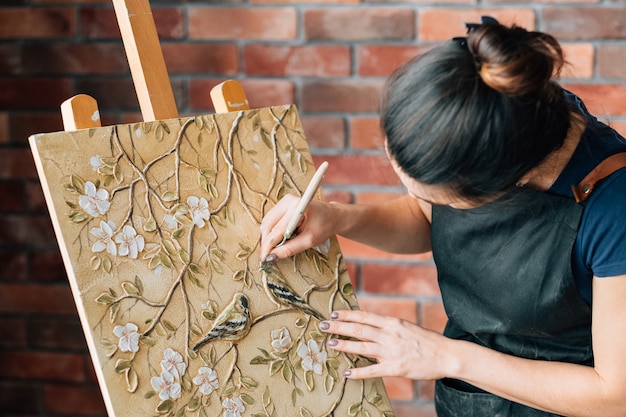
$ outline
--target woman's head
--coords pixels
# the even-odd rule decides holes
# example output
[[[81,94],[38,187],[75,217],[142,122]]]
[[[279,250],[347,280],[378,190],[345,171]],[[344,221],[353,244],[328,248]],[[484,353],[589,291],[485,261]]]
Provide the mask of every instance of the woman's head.
[[[446,42],[403,66],[390,78],[382,106],[381,123],[387,138],[386,146],[391,157],[401,170],[420,183],[444,187],[464,199],[481,201],[510,189],[522,176],[542,162],[546,156],[563,145],[570,125],[570,108],[561,89],[552,79],[560,70],[563,64],[562,52],[556,40],[547,34],[496,24],[483,24],[471,30],[467,37]]]

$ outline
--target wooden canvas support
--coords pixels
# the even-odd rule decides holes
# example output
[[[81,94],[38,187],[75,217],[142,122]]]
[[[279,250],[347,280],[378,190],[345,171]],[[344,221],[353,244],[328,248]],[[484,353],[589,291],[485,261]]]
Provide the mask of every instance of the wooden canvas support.
[[[90,96],[83,94],[79,94],[63,102],[61,106],[61,112],[65,131],[69,131],[88,128],[101,127],[101,121],[98,106],[96,100]]]
[[[139,102],[144,121],[150,121],[161,120],[178,117],[176,105],[155,25],[148,0],[113,0],[114,6]]]

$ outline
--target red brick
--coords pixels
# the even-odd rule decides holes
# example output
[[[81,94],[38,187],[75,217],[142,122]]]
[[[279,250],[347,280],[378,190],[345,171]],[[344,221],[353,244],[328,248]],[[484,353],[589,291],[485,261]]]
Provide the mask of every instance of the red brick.
[[[63,101],[75,94],[72,81],[66,78],[15,78],[13,79],[0,79],[0,108],[5,109],[9,108],[14,109],[29,109],[52,108],[58,108]]]
[[[67,283],[67,274],[60,254],[58,250],[54,251],[36,251],[31,256],[31,280],[39,282],[54,282]]]
[[[250,0],[250,4],[308,4],[312,3],[319,4],[357,4],[362,0]]]
[[[382,251],[342,237],[338,237],[341,249],[346,258],[356,260],[365,260],[370,261],[374,260],[397,261],[420,261],[429,259],[431,257],[430,253],[426,254],[414,254],[410,255],[404,254],[396,254]]]
[[[86,4],[110,4],[112,0],[30,0],[30,3],[35,4],[47,5],[52,4],[75,4],[79,5]]]
[[[356,193],[355,198],[355,202],[358,204],[375,204],[389,201],[407,194],[404,192],[387,192],[389,191],[381,192],[369,192],[365,191]]]
[[[426,328],[439,332],[443,332],[443,331],[448,319],[441,301],[422,301],[420,304],[420,325]]]
[[[257,108],[288,104],[293,104],[295,100],[294,84],[290,81],[278,80],[249,80],[242,80],[242,84],[251,108]],[[193,79],[189,81],[189,108],[196,110],[213,110],[213,105],[210,98],[210,90],[216,85],[223,81],[223,79]]]
[[[395,417],[436,417],[436,413],[433,404],[419,404],[393,403],[392,407]]]
[[[622,84],[565,84],[565,87],[581,97],[591,112],[596,115],[601,116],[605,115],[616,116],[626,116],[626,102],[623,97],[626,97],[626,85]]]
[[[34,213],[47,214],[49,213],[41,185],[39,182],[30,182],[26,184],[27,206],[29,212]]]
[[[349,129],[350,133],[350,147],[353,149],[371,149],[384,150],[384,135],[381,129],[379,118],[369,117],[355,117],[350,119]]]
[[[82,8],[80,11],[81,33],[84,38],[91,39],[122,39],[114,9],[112,8]],[[168,39],[180,39],[184,37],[184,16],[182,8],[164,7],[152,7],[152,12],[158,36],[161,40]],[[110,0],[106,3],[111,4]]]
[[[123,46],[119,43],[105,43],[55,44],[49,43],[47,44],[32,44],[24,47],[23,67],[25,73],[36,74],[63,74],[67,73],[76,74],[126,74],[130,71]]]
[[[618,39],[626,37],[626,8],[621,7],[547,7],[541,10],[541,21],[543,22],[541,30],[547,32],[560,39],[577,40],[608,39]]]
[[[138,101],[130,74],[128,74],[128,78],[119,79],[101,78],[90,77],[87,79],[77,81],[76,89],[83,93],[91,96],[97,100],[100,109],[109,108],[120,110],[135,110],[139,109]],[[66,98],[72,97],[69,94]]]
[[[0,39],[32,39],[39,38],[43,39],[58,38],[67,38],[75,35],[76,25],[75,13],[73,8],[63,7],[56,7],[52,8],[8,8],[0,9]]]
[[[27,383],[15,381],[0,381],[0,410],[2,410],[2,415],[6,417],[11,412],[19,413],[20,416],[25,415],[21,413],[32,413],[33,416],[38,414],[38,412],[41,408],[39,401],[39,388],[36,383]]]
[[[246,8],[240,7],[233,8],[192,6],[188,8],[189,26],[189,38],[194,39],[225,39],[286,40],[295,39],[297,32],[297,17],[296,10],[291,7]]]
[[[435,266],[431,264],[418,265],[412,264],[366,264],[361,265],[361,272],[362,288],[364,292],[379,294],[406,294],[424,296],[439,296],[440,294],[437,282],[437,275]]]
[[[0,264],[3,266],[0,269],[0,281],[9,282],[25,281],[28,277],[28,258],[26,253],[21,251],[8,250],[0,251]]]
[[[435,381],[417,381],[417,389],[418,397],[423,400],[427,400],[432,401],[434,400],[435,385]]]
[[[590,78],[593,76],[594,59],[594,46],[590,43],[563,43],[562,46],[566,63],[562,71],[561,77],[566,78],[577,78],[581,79]]]
[[[37,178],[37,175],[32,154],[28,149],[6,148],[0,150],[0,179]]]
[[[29,343],[36,349],[46,350],[50,349],[64,351],[87,351],[87,346],[81,324],[77,317],[55,319],[57,318],[42,318],[30,320],[28,325]]]
[[[25,203],[25,194],[24,183],[13,181],[0,181],[0,212],[18,212],[26,210]]]
[[[162,43],[162,49],[166,64],[169,74],[184,74],[191,73],[214,74],[235,74],[238,70],[238,53],[236,44],[211,44],[189,43],[178,43]]]
[[[410,379],[398,377],[384,377],[383,379],[384,385],[388,395],[389,399],[394,400],[411,401],[414,397],[414,381]]]
[[[398,185],[399,181],[392,168],[386,156],[382,155],[315,155],[314,160],[317,166],[323,160],[329,161],[329,167],[324,180],[327,185],[365,184],[386,186],[391,185]]]
[[[0,347],[5,348],[24,348],[26,345],[26,337],[25,320],[21,318],[16,318],[0,317],[0,334],[2,334],[2,338],[0,338]],[[0,409],[2,409],[1,405]]]
[[[301,109],[306,112],[375,112],[379,109],[380,94],[383,82],[371,81],[367,82],[363,81],[311,81],[303,83]]]
[[[418,15],[418,39],[421,41],[438,41],[447,40],[457,36],[463,36],[466,34],[465,23],[469,23],[480,22],[480,17],[484,15],[492,16],[504,24],[516,24],[530,30],[534,30],[535,14],[532,9],[486,8],[457,9],[449,8],[420,8]]]
[[[345,148],[346,133],[345,132],[345,119],[337,117],[315,117],[303,116],[301,120],[304,132],[306,136],[309,147],[314,148],[328,148],[341,149]]]
[[[44,391],[45,403],[47,412],[69,415],[106,415],[106,410],[101,392],[97,386],[76,386],[54,385],[47,384]]]
[[[417,323],[417,304],[415,300],[406,298],[376,297],[364,296],[362,295],[358,300],[361,311],[362,310],[386,316],[400,318],[408,321],[412,323]]]
[[[358,66],[357,73],[362,76],[388,76],[401,65],[407,62],[411,59],[422,54],[431,48],[431,46],[401,45],[364,45],[356,47],[356,53]]]
[[[358,265],[352,262],[346,262],[346,267],[350,281],[354,288],[358,288]]]
[[[616,78],[626,78],[626,45],[622,44],[600,44],[597,51],[598,73],[599,77]]]
[[[617,121],[613,122],[610,122],[609,125],[619,133],[623,136],[626,137],[626,122],[622,121]]]
[[[5,43],[0,45],[0,74],[15,75],[21,73],[22,67],[22,63],[21,48],[19,44],[15,43]]]
[[[10,116],[8,112],[0,112],[0,144],[6,144],[10,142]]]
[[[406,8],[376,8],[359,6],[354,8],[333,8],[304,10],[304,23],[305,39],[310,40],[342,40],[347,41],[378,40],[410,40],[415,38],[415,16],[413,10]]]
[[[352,195],[349,191],[337,190],[336,189],[328,190],[323,186],[322,189],[325,202],[326,201],[331,201],[343,203],[352,203],[353,201]]]
[[[291,76],[327,77],[347,76],[351,73],[351,53],[348,46],[326,45],[287,46],[271,45],[262,45],[254,44],[245,46],[244,53],[245,73],[252,75]]]
[[[59,105],[50,106],[55,109],[50,112],[20,112],[12,111],[10,117],[10,132],[11,142],[26,145],[28,144],[28,139],[32,134],[62,131],[63,127]],[[62,100],[69,98],[69,95]]]
[[[0,376],[9,378],[28,379],[39,379],[51,381],[84,382],[85,378],[83,359],[82,355],[77,354],[34,352],[0,351],[0,362],[4,364],[0,369]]]
[[[0,312],[25,313],[62,314],[77,315],[76,309],[72,295],[68,285],[44,285],[39,285],[29,284],[25,285],[13,284],[0,284]]]

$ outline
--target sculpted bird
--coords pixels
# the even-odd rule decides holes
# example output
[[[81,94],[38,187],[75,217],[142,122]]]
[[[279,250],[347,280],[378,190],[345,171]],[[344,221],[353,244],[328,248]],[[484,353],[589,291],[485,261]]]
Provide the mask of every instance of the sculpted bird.
[[[252,321],[251,314],[249,308],[249,299],[242,293],[236,293],[231,301],[218,316],[206,336],[204,337],[193,346],[192,350],[196,351],[209,342],[215,340],[221,340],[236,341],[245,337],[248,333],[251,327]]]
[[[262,268],[263,272],[263,282],[266,292],[271,300],[280,307],[282,306],[291,307],[312,316],[321,321],[324,320],[323,316],[317,311],[307,304],[308,303],[289,286],[285,280],[278,276],[274,269],[265,264]]]

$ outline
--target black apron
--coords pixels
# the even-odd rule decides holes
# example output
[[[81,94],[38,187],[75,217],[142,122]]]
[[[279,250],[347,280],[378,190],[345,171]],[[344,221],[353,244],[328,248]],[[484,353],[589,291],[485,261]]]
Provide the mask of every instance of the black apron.
[[[572,271],[571,256],[584,206],[571,200],[526,188],[520,188],[495,201],[480,207],[467,210],[459,210],[444,206],[433,206],[432,219],[432,248],[444,305],[449,320],[443,335],[456,339],[467,340],[501,352],[524,358],[566,362],[594,366],[591,339],[591,309],[578,292]],[[446,379],[436,382],[435,399],[438,417],[535,417],[556,416],[493,395],[461,381]]]

